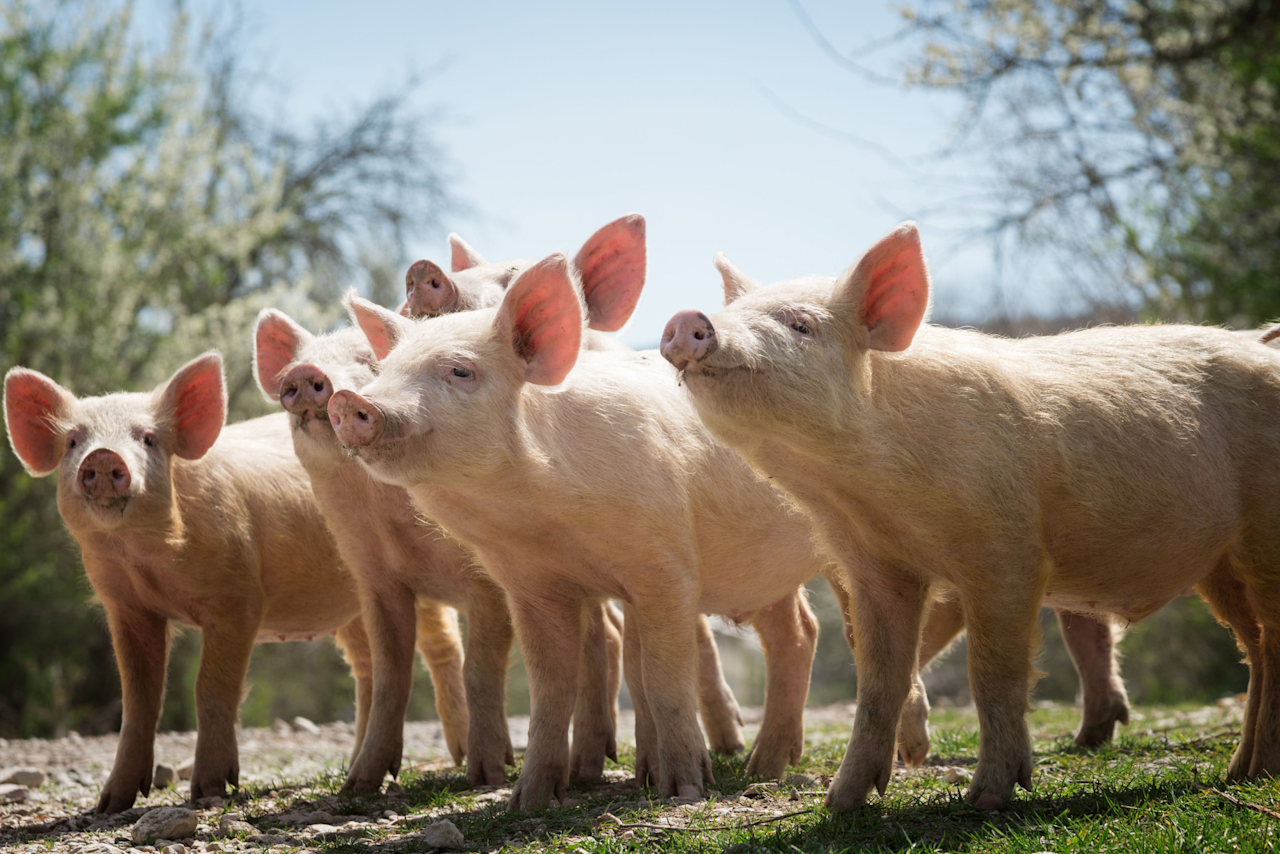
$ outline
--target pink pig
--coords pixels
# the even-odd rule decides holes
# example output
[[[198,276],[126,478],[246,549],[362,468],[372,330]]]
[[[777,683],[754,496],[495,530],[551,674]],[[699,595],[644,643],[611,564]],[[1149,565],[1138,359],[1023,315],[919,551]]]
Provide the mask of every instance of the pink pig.
[[[288,410],[295,450],[310,479],[317,500],[357,581],[372,645],[374,687],[368,732],[362,749],[352,765],[344,789],[356,791],[376,790],[387,773],[397,774],[402,755],[403,721],[411,686],[415,604],[446,603],[467,614],[468,640],[464,665],[459,649],[423,650],[437,690],[437,706],[455,762],[466,758],[469,783],[501,785],[505,766],[514,762],[505,713],[505,681],[513,632],[504,594],[457,542],[420,517],[403,489],[376,481],[339,445],[325,409],[334,391],[362,388],[375,377],[376,360],[362,332],[351,328],[316,337],[275,309],[261,312],[257,323],[255,367],[262,392]],[[615,758],[616,698],[621,675],[621,616],[599,608],[584,615],[589,642],[584,645],[575,718],[573,770],[576,777],[591,779],[602,775],[605,757]]]
[[[834,810],[849,809],[889,782],[898,714],[909,692],[926,605],[938,593],[956,598],[968,628],[970,677],[980,721],[979,763],[967,799],[987,808],[1007,804],[1016,783],[1030,789],[1032,762],[1025,712],[1040,603],[1136,622],[1193,586],[1237,635],[1252,669],[1242,738],[1228,768],[1231,779],[1280,773],[1280,681],[1262,676],[1280,667],[1280,590],[1270,568],[1280,551],[1280,355],[1246,336],[1219,329],[1173,325],[1105,328],[1014,341],[924,324],[930,285],[917,230],[907,223],[883,239],[838,278],[809,277],[762,289],[718,257],[729,304],[715,319],[685,311],[671,320],[663,340],[706,426],[796,499],[847,573],[857,614],[858,703],[850,746],[826,799]]]
[[[696,628],[700,612],[747,615],[762,639],[768,668],[766,723],[751,759],[785,764],[804,746],[802,713],[817,626],[796,590],[826,566],[813,547],[808,525],[768,483],[754,477],[738,457],[705,433],[669,367],[651,355],[580,350],[585,315],[565,257],[556,255],[527,268],[509,285],[498,308],[450,315],[416,323],[354,298],[351,308],[383,363],[380,375],[359,394],[343,391],[330,398],[329,414],[341,441],[376,478],[407,488],[421,510],[470,547],[507,592],[529,672],[533,706],[528,754],[510,805],[534,809],[564,795],[569,769],[567,738],[581,602],[618,597],[626,606],[624,662],[637,711],[637,779],[652,781],[661,794],[697,795],[711,778],[710,763],[695,718]]]
[[[303,639],[335,633],[351,664],[357,683],[356,751],[363,740],[370,700],[370,654],[356,599],[356,590],[313,498],[307,477],[293,453],[284,413],[225,427],[226,401],[221,358],[213,352],[192,360],[152,393],[120,393],[81,399],[38,372],[16,367],[5,376],[5,415],[10,441],[27,471],[36,477],[58,472],[58,510],[80,547],[87,577],[106,611],[123,687],[123,723],[115,764],[99,799],[98,812],[120,812],[149,791],[154,765],[153,745],[164,694],[171,622],[200,628],[203,653],[195,689],[199,732],[191,788],[192,799],[223,794],[225,783],[237,784],[238,764],[235,723],[254,642]]]

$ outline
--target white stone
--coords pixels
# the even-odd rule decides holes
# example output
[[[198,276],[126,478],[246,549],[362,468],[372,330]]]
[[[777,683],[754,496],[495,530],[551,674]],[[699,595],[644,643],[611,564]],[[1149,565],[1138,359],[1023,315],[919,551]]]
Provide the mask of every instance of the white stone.
[[[459,849],[465,844],[465,838],[461,831],[450,821],[446,819],[431,824],[422,829],[418,835],[418,839],[427,846],[453,850]]]
[[[317,735],[321,732],[320,727],[310,720],[302,716],[296,716],[292,721],[293,727],[299,730],[313,735]]]
[[[198,822],[196,814],[193,810],[179,807],[158,807],[147,812],[134,824],[131,834],[132,841],[137,845],[147,844],[158,839],[179,839],[191,836],[196,830]]]
[[[153,786],[157,788],[164,788],[174,784],[177,779],[177,774],[175,769],[171,766],[162,763],[158,763],[153,772]]]
[[[240,834],[252,834],[257,833],[257,829],[252,825],[242,820],[239,813],[223,815],[219,821],[218,829],[216,833],[220,837],[234,836]]]
[[[163,854],[186,854],[187,850],[185,845],[179,843],[175,843],[164,847],[162,850]]]
[[[947,769],[945,776],[946,783],[955,784],[968,783],[971,778],[970,774],[964,768],[952,767]]]
[[[0,784],[15,784],[31,788],[38,788],[45,783],[47,776],[44,771],[35,767],[26,766],[7,768],[0,771]]]
[[[178,765],[176,771],[179,780],[189,780],[193,777],[194,763],[194,758],[190,758]]]
[[[12,784],[0,784],[0,803],[12,803],[25,801],[29,795],[29,790],[24,786]]]
[[[332,825],[336,821],[333,815],[324,811],[316,811],[303,816],[298,820],[298,824],[303,825],[327,824]]]

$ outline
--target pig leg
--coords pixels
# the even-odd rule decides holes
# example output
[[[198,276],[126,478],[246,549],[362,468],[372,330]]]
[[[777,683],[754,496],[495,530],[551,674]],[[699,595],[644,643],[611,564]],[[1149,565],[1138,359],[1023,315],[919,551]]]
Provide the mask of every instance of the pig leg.
[[[260,622],[243,621],[238,625],[230,619],[218,622],[215,614],[214,624],[203,627],[202,651],[196,684],[196,700],[198,733],[191,787],[191,800],[224,795],[226,783],[238,786],[238,753],[235,730],[246,675]]]
[[[528,674],[531,704],[529,739],[523,766],[509,801],[509,809],[543,809],[551,800],[564,801],[569,781],[569,727],[572,718],[581,641],[582,600],[566,592],[535,598],[511,592],[512,614]]]
[[[676,589],[665,595],[648,597],[626,616],[628,625],[634,620],[638,623],[645,696],[657,731],[658,763],[658,794],[662,796],[701,797],[704,784],[714,782],[710,759],[696,716],[697,659],[695,595]]]
[[[900,717],[898,735],[898,752],[903,762],[910,766],[920,766],[928,756],[930,741],[928,726],[929,704],[921,673],[936,656],[949,647],[964,628],[963,610],[958,600],[954,599],[936,601],[930,606],[923,630],[919,656],[919,666],[913,678],[912,688]]]
[[[354,764],[360,752],[367,732],[373,691],[372,664],[372,656],[369,639],[360,616],[356,618],[336,631],[335,640],[350,668],[356,685],[355,739],[351,761]]]
[[[123,708],[123,718],[115,762],[97,803],[96,812],[115,813],[131,808],[139,792],[149,794],[154,766],[154,741],[163,701],[169,645],[168,622],[153,613],[129,608],[109,600],[104,600],[114,650],[121,676]]]
[[[624,649],[623,664],[635,714],[636,759],[635,782],[642,787],[658,785],[658,743],[657,728],[650,707],[645,689],[639,628],[633,607],[628,607],[624,622]]]
[[[928,720],[930,708],[925,687],[920,672],[939,654],[951,645],[964,627],[963,612],[957,599],[934,601],[930,608],[923,632],[919,654],[919,669],[913,677],[912,685],[899,720],[897,739],[898,756],[908,766],[920,766],[927,757],[930,747]],[[828,582],[839,603],[847,642],[856,655],[855,625],[853,620],[850,594],[838,580],[828,576]]]
[[[1197,591],[1208,605],[1219,622],[1228,625],[1232,630],[1250,668],[1250,677],[1244,718],[1241,729],[1241,739],[1228,765],[1227,781],[1237,781],[1247,777],[1253,760],[1265,670],[1261,647],[1261,632],[1243,586],[1236,578],[1228,564],[1224,561],[1210,576],[1195,587]]]
[[[412,683],[412,669],[415,634],[415,610],[413,593],[401,585],[389,585],[366,595],[362,610],[362,619],[370,636],[372,667],[374,675],[368,727],[358,755],[353,762],[342,791],[361,792],[378,791],[387,773],[397,774],[402,760],[404,719]]]
[[[464,675],[470,720],[467,748],[467,778],[470,785],[503,785],[506,766],[516,764],[509,734],[506,715],[505,684],[513,638],[513,629],[505,595],[497,585],[477,579],[467,610],[467,647],[464,665]]]
[[[922,624],[928,599],[928,585],[916,579],[897,575],[887,568],[878,568],[864,579],[861,572],[849,575],[849,589],[852,597],[856,642],[854,648],[858,675],[857,706],[849,747],[828,792],[825,803],[834,812],[841,812],[863,803],[873,787],[883,794],[892,772],[897,726],[916,674]]]
[[[1116,722],[1128,725],[1129,709],[1127,694],[1117,668],[1113,624],[1108,620],[1100,620],[1087,615],[1056,610],[1062,636],[1081,680],[1084,710],[1081,726],[1074,743],[1087,747],[1099,745],[1112,739]]]
[[[968,666],[970,682],[979,718],[979,754],[977,768],[965,800],[985,809],[1000,809],[1009,802],[1016,783],[1030,792],[1032,764],[1030,734],[1026,723],[1027,701],[1033,667],[1031,661],[1033,642],[1037,641],[1041,590],[1033,585],[973,585],[963,591],[962,599],[968,628]]]
[[[463,764],[468,737],[468,711],[464,675],[464,655],[456,610],[433,600],[419,598],[416,604],[418,649],[431,675],[437,714],[440,719],[449,751],[455,764],[459,766]]]
[[[570,766],[572,779],[595,780],[602,776],[606,757],[616,761],[615,716],[612,712],[614,698],[609,695],[609,655],[607,634],[612,626],[608,613],[609,605],[603,602],[586,604],[582,616],[584,630],[579,664],[576,702],[573,714],[573,728]]]
[[[725,681],[717,648],[709,621],[705,615],[700,615],[697,622],[698,674],[698,704],[703,726],[712,752],[727,755],[732,755],[744,750],[745,744],[742,729],[742,719],[740,710],[732,691]]]
[[[611,602],[606,602],[605,611],[607,618],[605,629],[606,652],[608,659],[608,674],[607,695],[610,699],[610,714],[613,730],[616,735],[619,715],[619,695],[623,673],[622,661],[624,640],[623,635],[623,615],[620,609]]]
[[[747,773],[773,779],[781,778],[788,765],[797,762],[804,750],[804,713],[818,634],[818,623],[807,603],[803,588],[798,588],[793,594],[757,612],[751,622],[761,642],[765,660],[766,684],[763,722],[747,763]]]

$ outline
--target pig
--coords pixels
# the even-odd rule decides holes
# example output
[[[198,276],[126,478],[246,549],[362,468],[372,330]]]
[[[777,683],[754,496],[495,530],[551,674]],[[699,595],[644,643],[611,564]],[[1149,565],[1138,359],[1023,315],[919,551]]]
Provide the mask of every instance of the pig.
[[[572,263],[586,303],[588,328],[584,336],[584,347],[595,350],[630,351],[608,333],[622,329],[634,310],[644,284],[646,261],[646,222],[641,214],[629,214],[612,221],[595,232],[578,251]],[[406,299],[399,310],[402,315],[416,319],[449,313],[495,307],[500,302],[508,284],[530,262],[519,260],[491,264],[454,232],[447,236],[451,252],[451,276],[431,261],[421,259],[412,265],[406,275]]]
[[[598,229],[575,255],[571,267],[584,296],[588,327],[583,337],[583,347],[594,350],[632,352],[608,333],[621,330],[633,312],[643,287],[646,270],[646,222],[641,214],[627,214]],[[447,237],[450,246],[452,277],[431,261],[419,259],[406,273],[406,299],[397,311],[404,316],[418,319],[497,306],[512,278],[530,264],[522,260],[491,264],[454,232]],[[699,675],[699,710],[712,752],[731,756],[745,749],[741,713],[732,691],[725,681],[710,624],[701,616],[698,623]]]
[[[463,670],[466,694],[427,659],[437,690],[437,706],[455,763],[465,760],[470,784],[502,785],[505,765],[515,763],[505,715],[505,680],[513,634],[504,592],[479,568],[464,547],[421,519],[403,489],[373,480],[341,447],[327,418],[326,405],[335,390],[361,388],[374,378],[377,362],[362,332],[352,327],[316,337],[276,309],[262,310],[255,331],[255,373],[263,393],[288,411],[294,448],[346,562],[356,577],[372,646],[374,689],[367,737],[348,774],[344,790],[361,792],[377,790],[386,774],[397,775],[402,756],[403,722],[412,680],[413,602],[442,602],[467,614],[468,642]],[[573,776],[592,780],[602,775],[605,757],[615,758],[616,698],[621,677],[622,636],[617,611],[607,609],[586,614],[590,642],[584,645],[575,721]]]
[[[765,724],[750,757],[755,767],[783,767],[803,749],[803,713],[817,625],[798,588],[828,566],[816,549],[806,519],[703,428],[670,367],[655,355],[582,350],[584,311],[568,260],[559,253],[522,270],[506,289],[498,307],[415,322],[352,296],[349,306],[381,362],[381,372],[361,392],[339,391],[329,399],[328,413],[340,441],[375,478],[407,489],[421,511],[467,545],[507,591],[529,674],[532,708],[528,753],[508,806],[514,809],[539,808],[565,794],[569,771],[567,736],[581,603],[613,597],[624,601],[624,668],[636,707],[637,779],[665,795],[698,796],[712,779],[709,757],[695,718],[698,614],[719,612],[752,623],[764,647],[768,672]]]
[[[120,812],[149,792],[154,765],[154,738],[163,700],[171,623],[197,627],[202,633],[202,656],[196,684],[198,735],[191,789],[193,799],[223,794],[226,784],[239,782],[235,723],[254,642],[307,639],[333,633],[351,665],[357,686],[356,752],[364,736],[371,691],[369,645],[356,603],[356,589],[312,496],[308,478],[293,453],[284,413],[224,427],[227,403],[220,355],[211,352],[189,362],[151,393],[119,393],[80,398],[42,374],[19,366],[6,373],[4,399],[6,425],[11,445],[29,474],[39,477],[56,472],[59,513],[80,548],[89,582],[105,609],[122,682],[123,722],[115,763],[97,804],[97,812]]]
[[[761,288],[718,255],[728,305],[714,319],[697,312],[679,312],[664,330],[663,347],[707,428],[793,497],[846,572],[857,618],[858,707],[846,756],[826,796],[833,811],[847,810],[888,784],[893,756],[894,726],[915,670],[922,618],[930,598],[940,594],[958,600],[969,636],[969,673],[980,721],[979,762],[966,799],[988,809],[1008,804],[1016,785],[1031,788],[1031,746],[1025,719],[1037,611],[1042,604],[1136,622],[1193,587],[1235,633],[1252,668],[1244,727],[1228,771],[1233,780],[1280,772],[1280,683],[1262,677],[1280,664],[1280,588],[1269,566],[1280,554],[1280,355],[1246,336],[1215,328],[1174,325],[1112,327],[1015,340],[928,325],[929,278],[917,228],[909,222],[891,232],[837,278],[809,277]]]

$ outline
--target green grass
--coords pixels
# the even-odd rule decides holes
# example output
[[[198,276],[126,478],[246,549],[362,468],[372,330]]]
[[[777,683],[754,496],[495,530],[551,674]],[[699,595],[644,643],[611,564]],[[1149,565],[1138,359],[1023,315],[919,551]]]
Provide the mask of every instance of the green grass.
[[[963,783],[947,783],[947,769],[973,770],[977,751],[976,719],[971,711],[935,710],[931,756],[924,770],[897,770],[885,797],[837,817],[822,808],[823,793],[843,754],[848,725],[811,725],[808,750],[796,772],[818,778],[815,783],[765,787],[752,798],[741,757],[715,760],[716,795],[699,804],[676,806],[650,798],[651,794],[619,779],[569,792],[576,803],[533,814],[507,812],[503,801],[480,801],[457,773],[402,773],[399,790],[377,796],[340,797],[330,812],[351,814],[393,810],[403,816],[393,841],[385,828],[370,829],[364,837],[318,844],[327,853],[430,850],[404,828],[448,818],[464,832],[469,850],[594,852],[899,851],[1065,852],[1262,851],[1280,848],[1280,820],[1264,810],[1280,811],[1280,780],[1227,786],[1222,779],[1235,741],[1239,709],[1142,708],[1114,744],[1092,751],[1081,750],[1070,741],[1079,711],[1068,706],[1038,709],[1029,718],[1035,742],[1035,792],[1020,792],[1013,806],[998,812],[984,812],[963,803]],[[268,831],[271,815],[338,791],[339,776],[305,782],[295,798],[286,790],[251,792],[242,809],[253,823]],[[617,769],[629,768],[633,755],[623,755]]]

